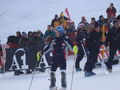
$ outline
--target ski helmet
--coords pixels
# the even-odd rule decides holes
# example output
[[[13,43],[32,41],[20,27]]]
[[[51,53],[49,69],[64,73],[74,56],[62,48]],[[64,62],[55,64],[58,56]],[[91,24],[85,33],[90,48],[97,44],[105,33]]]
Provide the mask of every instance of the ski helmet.
[[[57,25],[56,30],[62,34],[64,34],[65,30],[64,30],[63,26],[58,26]]]

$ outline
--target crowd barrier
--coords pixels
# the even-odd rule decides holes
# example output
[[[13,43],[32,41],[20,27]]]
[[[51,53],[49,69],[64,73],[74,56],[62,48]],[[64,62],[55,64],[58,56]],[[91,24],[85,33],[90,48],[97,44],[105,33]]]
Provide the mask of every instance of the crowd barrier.
[[[44,68],[50,67],[51,65],[52,55],[53,54],[49,53],[45,55],[42,55],[41,60],[40,58],[39,64],[37,61],[37,53],[43,49],[43,47],[38,45],[38,46],[27,47],[23,48],[9,48],[9,47],[4,45],[3,50],[3,54],[1,54],[1,58],[2,58],[0,63],[1,67],[4,66],[5,66],[4,69],[5,67],[5,71],[18,70],[34,69],[36,65],[36,63],[38,63],[38,66],[36,66],[40,68],[42,64],[44,64]],[[102,45],[100,49],[100,54],[99,52],[98,60],[107,60],[109,55],[109,53],[106,49],[104,45]],[[117,51],[116,56],[115,54],[115,58],[119,57],[120,59],[120,52]]]

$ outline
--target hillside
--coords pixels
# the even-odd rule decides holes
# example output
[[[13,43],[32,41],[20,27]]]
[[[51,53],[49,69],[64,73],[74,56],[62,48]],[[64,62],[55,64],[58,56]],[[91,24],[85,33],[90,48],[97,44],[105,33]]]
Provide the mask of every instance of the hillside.
[[[58,0],[60,1],[52,0],[0,0],[0,38],[2,41],[2,43],[6,43],[6,38],[10,35],[14,35],[16,31],[34,31],[39,29],[40,30],[44,33],[48,24],[50,24],[55,14],[57,14],[59,15],[61,11],[64,11],[66,7],[69,9],[69,12],[73,21],[75,21],[76,26],[80,21],[82,16],[86,16],[86,17],[89,22],[91,17],[96,17],[97,20],[100,14],[104,15],[106,18],[106,15],[105,10],[112,1],[117,9],[117,13],[119,13],[120,7],[119,0],[82,0]]]

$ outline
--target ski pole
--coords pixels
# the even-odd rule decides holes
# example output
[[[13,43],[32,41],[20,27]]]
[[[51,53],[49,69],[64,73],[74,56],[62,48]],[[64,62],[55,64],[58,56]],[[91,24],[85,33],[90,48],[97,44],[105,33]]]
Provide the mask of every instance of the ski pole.
[[[75,63],[76,59],[76,56],[74,54],[74,60],[73,64],[72,77],[71,82],[71,86],[70,90],[72,90],[73,84],[74,72]]]
[[[27,90],[30,90],[32,85],[33,80],[35,75],[35,70],[36,72],[38,60],[42,59],[41,56],[42,55],[40,51],[39,53],[37,53],[37,61],[35,65],[35,66],[32,77],[30,82],[29,89]],[[38,54],[40,55],[38,58]]]
[[[74,57],[73,66],[72,72],[71,85],[70,90],[72,90],[73,84],[74,73],[74,69],[76,60],[76,56],[78,52],[78,47],[75,45],[73,48],[74,53]]]
[[[86,56],[87,56],[87,54],[85,50],[85,48],[83,44],[81,44],[81,45]]]
[[[37,62],[35,68],[36,69],[34,69],[32,77],[30,82],[29,89],[27,90],[30,90],[32,85],[33,80],[35,75],[35,73],[37,66]]]

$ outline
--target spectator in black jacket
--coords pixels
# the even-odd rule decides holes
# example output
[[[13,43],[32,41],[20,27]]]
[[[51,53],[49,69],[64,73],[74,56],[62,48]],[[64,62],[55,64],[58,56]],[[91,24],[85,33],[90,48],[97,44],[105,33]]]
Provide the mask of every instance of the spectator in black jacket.
[[[84,28],[83,24],[81,24],[79,29],[77,33],[76,42],[77,40],[78,51],[77,58],[75,64],[76,71],[81,71],[80,64],[80,62],[83,58],[85,54],[84,50],[85,50],[84,44],[86,39],[87,39],[88,34],[86,30]]]
[[[90,31],[94,29],[95,25],[97,22],[95,18],[93,16],[91,19],[90,28],[91,30]]]
[[[24,48],[22,47],[27,47],[28,45],[28,38],[26,32],[22,32],[22,35],[20,39],[19,40],[19,47]]]
[[[113,25],[112,29],[108,32],[106,40],[106,46],[110,45],[110,51],[108,61],[106,64],[109,72],[112,72],[112,63],[114,58],[114,54],[115,55],[117,50],[119,50],[120,52],[120,27],[117,20],[116,19],[113,23]]]
[[[52,28],[55,28],[60,25],[59,19],[58,15],[55,15],[55,16],[51,23]]]
[[[87,31],[89,31],[90,28],[88,27],[90,26],[88,22],[87,21],[85,16],[84,15],[81,19],[81,21],[78,25],[77,29],[79,29],[81,24],[85,25],[84,26],[84,29]]]
[[[18,45],[19,40],[21,37],[21,33],[22,32],[18,31],[16,33],[16,42]]]
[[[43,47],[44,45],[44,41],[41,36],[41,33],[39,32],[33,32],[33,36],[29,39],[29,46],[35,46],[39,45]]]
[[[100,39],[101,39],[100,28],[98,24],[96,24],[94,29],[89,35],[89,36],[86,41],[86,46],[87,48],[89,53],[88,54],[87,62],[86,62],[84,70],[85,72],[85,76],[89,76],[96,75],[94,74],[96,73],[92,72],[94,65],[97,61],[97,59],[100,47],[101,42]]]
[[[28,34],[28,39],[29,39],[33,36],[33,32],[31,31],[29,31]]]

